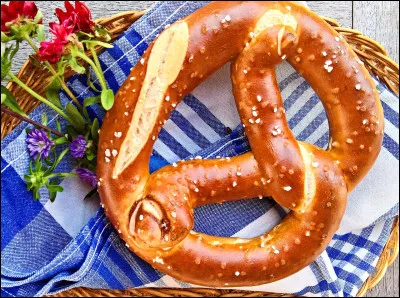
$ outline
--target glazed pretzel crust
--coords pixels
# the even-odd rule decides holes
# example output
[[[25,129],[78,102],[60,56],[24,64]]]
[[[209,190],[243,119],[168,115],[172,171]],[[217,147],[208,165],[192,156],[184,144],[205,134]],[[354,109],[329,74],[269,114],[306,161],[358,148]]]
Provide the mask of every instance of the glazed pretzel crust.
[[[325,249],[339,225],[345,209],[347,195],[361,180],[371,167],[380,152],[383,134],[383,113],[375,86],[367,71],[350,48],[332,28],[316,15],[304,7],[292,2],[213,2],[167,28],[149,47],[117,94],[114,106],[106,115],[100,135],[98,162],[99,192],[106,214],[130,249],[158,269],[180,280],[206,286],[249,286],[267,283],[283,278],[298,271],[310,263]],[[231,61],[233,91],[240,116],[251,145],[252,152],[231,158],[185,161],[165,167],[149,175],[149,160],[157,135],[173,108],[193,89],[228,61]],[[271,195],[279,204],[292,210],[280,224],[264,235],[250,239],[216,237],[193,232],[193,209],[199,205]],[[329,121],[330,141],[326,151],[309,144],[296,141],[287,123],[274,69],[286,59],[311,85],[322,101]]]

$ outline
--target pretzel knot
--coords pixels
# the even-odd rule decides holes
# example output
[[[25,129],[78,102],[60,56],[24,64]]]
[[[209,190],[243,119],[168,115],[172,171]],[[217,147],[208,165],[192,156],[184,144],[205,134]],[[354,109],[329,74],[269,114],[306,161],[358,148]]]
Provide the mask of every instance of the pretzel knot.
[[[115,105],[106,115],[100,137],[98,160],[99,191],[106,214],[131,250],[158,269],[180,280],[206,286],[251,286],[275,281],[298,271],[314,260],[325,248],[337,230],[345,209],[347,195],[370,169],[380,150],[383,134],[383,113],[375,86],[368,72],[340,35],[316,15],[298,4],[289,2],[216,2],[208,5],[165,29],[145,53],[117,94]],[[239,156],[209,160],[198,159],[178,162],[149,174],[149,161],[153,146],[159,132],[171,112],[184,96],[228,61],[231,61],[233,91],[240,117],[251,146],[251,152]],[[253,198],[259,196],[271,196],[281,205],[292,210],[281,223],[269,232],[251,239],[217,237],[193,232],[193,208],[201,205],[241,199]],[[309,82],[321,99],[329,122],[330,140],[326,150],[296,140],[287,123],[284,107],[274,68],[285,59]],[[287,104],[296,105],[295,110],[307,110],[307,99],[304,95],[295,104],[290,97]]]

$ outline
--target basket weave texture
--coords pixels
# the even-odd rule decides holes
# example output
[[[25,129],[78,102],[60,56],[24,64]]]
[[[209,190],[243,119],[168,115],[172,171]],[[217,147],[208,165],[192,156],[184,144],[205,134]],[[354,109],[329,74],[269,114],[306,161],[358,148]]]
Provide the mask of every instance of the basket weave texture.
[[[329,24],[347,40],[369,71],[382,81],[389,89],[399,95],[399,65],[389,58],[384,48],[377,42],[365,36],[360,32],[352,29],[342,28],[335,20],[324,18]],[[149,288],[125,290],[103,290],[83,288],[76,288],[52,296],[55,297],[128,297],[278,297],[292,297],[292,294],[278,294],[274,293],[211,289],[183,289],[161,288]],[[359,292],[357,296],[364,296],[366,292],[374,287],[384,276],[388,267],[395,261],[399,251],[399,221],[397,217],[393,225],[390,237],[384,248],[376,267],[375,272],[368,278]],[[28,60],[20,70],[18,77],[39,94],[43,94],[46,87],[45,79],[51,75],[47,70],[36,67]],[[134,22],[142,16],[145,12],[130,11],[107,18],[99,19],[98,22],[107,28],[114,40]],[[15,96],[20,106],[27,114],[37,107],[40,103],[33,98],[12,81],[7,87]],[[1,113],[1,136],[2,140],[20,121],[7,114]],[[67,69],[66,79],[73,75],[73,71]],[[97,52],[102,51],[98,47]]]

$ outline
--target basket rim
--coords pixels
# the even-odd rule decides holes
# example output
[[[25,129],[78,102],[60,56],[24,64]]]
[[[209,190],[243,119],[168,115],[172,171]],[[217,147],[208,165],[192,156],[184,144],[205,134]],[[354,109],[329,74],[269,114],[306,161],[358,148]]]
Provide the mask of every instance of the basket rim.
[[[364,296],[367,291],[372,289],[384,276],[389,266],[393,264],[397,257],[399,252],[399,216],[397,216],[393,223],[391,233],[375,268],[377,271],[375,275],[371,274],[360,289],[357,296]],[[399,73],[399,64],[397,63],[388,56],[387,52],[383,46],[373,39],[365,36],[359,31],[354,29],[341,27],[337,21],[331,18],[325,17],[321,17],[337,31],[342,34],[347,38],[352,34],[359,37],[373,45],[374,54],[385,60],[389,65],[388,69],[396,77],[398,83]],[[100,24],[105,25],[110,23],[112,24],[122,19],[126,19],[134,21],[144,15],[148,10],[139,11],[133,10],[119,13],[108,17],[97,19]],[[61,292],[61,295],[67,294],[69,292],[78,296],[94,296],[96,291],[104,293],[106,290],[83,288],[75,288],[67,291]],[[185,290],[178,288],[174,289],[168,288],[145,288],[139,289],[135,288],[130,290],[138,292],[143,289],[145,295],[150,294],[156,296],[160,296],[160,291],[164,290],[178,292],[177,294],[181,294],[178,290]],[[29,58],[18,72],[18,76],[22,76],[26,67],[30,64]],[[357,55],[366,55],[364,52],[353,47],[356,51]],[[258,292],[248,291],[249,295],[254,296],[260,296]],[[277,293],[259,292],[266,295],[271,294],[281,295]],[[197,292],[202,293],[197,289],[192,289],[194,294]],[[383,79],[391,91],[390,85]],[[205,290],[216,291],[216,289],[203,289]],[[12,83],[7,84],[8,89]],[[79,295],[81,290],[83,295]],[[50,296],[60,296],[59,294]],[[203,296],[197,294],[193,296]],[[373,72],[370,68],[369,73]],[[3,125],[3,116],[1,121]],[[184,294],[189,295],[186,291]],[[379,69],[376,71],[383,71]],[[2,139],[4,138],[2,133]],[[105,295],[115,297],[111,295]]]

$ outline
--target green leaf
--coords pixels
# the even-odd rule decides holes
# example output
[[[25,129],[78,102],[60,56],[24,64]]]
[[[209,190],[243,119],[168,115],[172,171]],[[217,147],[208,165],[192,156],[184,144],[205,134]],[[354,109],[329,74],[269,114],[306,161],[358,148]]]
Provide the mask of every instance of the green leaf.
[[[1,103],[8,107],[9,108],[13,111],[25,117],[28,117],[24,112],[19,106],[14,96],[5,86],[1,85]]]
[[[67,148],[64,149],[60,154],[54,161],[50,168],[48,168],[44,174],[44,176],[47,176],[51,174],[57,166],[59,163],[67,153],[69,150],[68,146]]]
[[[113,107],[114,99],[114,94],[112,90],[110,89],[104,89],[106,90],[102,90],[101,95],[101,102],[104,109],[107,110],[111,109],[112,105]]]
[[[8,74],[11,70],[11,65],[12,67],[10,56],[10,54],[13,48],[13,46],[10,46],[8,47],[3,44],[1,46],[1,80],[3,80]]]
[[[83,40],[82,43],[87,43],[89,44],[101,46],[105,48],[113,48],[113,45],[112,45],[108,43],[103,42],[95,40]]]
[[[64,77],[63,76],[65,72],[65,69],[67,65],[67,63],[63,62],[62,59],[61,60],[57,62],[57,73],[60,77]]]
[[[33,191],[34,200],[38,201],[39,199],[40,201],[40,197],[39,188],[35,188]]]
[[[26,36],[32,36],[32,33],[35,33],[36,28],[36,24],[32,22],[23,22],[19,24],[11,25],[9,28],[11,32],[12,37],[14,40],[22,42],[23,41],[28,37]]]
[[[87,158],[89,161],[93,160],[96,156],[93,152],[87,152],[86,154]]]
[[[98,136],[99,125],[98,118],[95,118],[93,121],[92,127],[91,128],[91,132],[92,138],[95,142],[93,143],[97,144],[98,143],[99,135]]]
[[[37,24],[41,21],[43,16],[41,11],[39,9],[34,19],[34,23]]]
[[[67,138],[65,137],[60,137],[58,138],[53,140],[57,146],[58,145],[65,144],[67,142]]]
[[[59,120],[57,117],[56,122],[56,126],[58,131],[61,132],[61,125]]]
[[[28,170],[29,174],[32,174],[33,170],[32,165],[33,165],[32,160],[30,160]]]
[[[107,42],[111,40],[111,37],[108,31],[102,26],[98,24],[96,24],[95,31],[95,36],[102,39],[103,40],[107,41]]]
[[[59,192],[62,192],[64,190],[62,186],[58,185],[53,185],[50,184],[46,185],[46,186],[49,191]]]
[[[87,82],[90,87],[95,91],[100,93],[101,91],[97,88],[96,87],[91,80],[91,73],[89,68],[87,68],[86,72],[87,78]]]
[[[85,67],[82,66],[78,64],[77,59],[76,61],[75,57],[71,57],[70,62],[69,60],[70,64],[69,64],[72,69],[76,72],[80,74],[84,74],[85,72]]]
[[[6,43],[12,39],[10,38],[3,32],[1,32],[1,41],[2,43]],[[0,46],[2,47],[2,50],[4,46],[5,48],[5,44],[4,44]]]
[[[31,178],[30,175],[24,175],[24,179],[27,183],[27,190],[30,190],[32,187],[33,186],[31,182],[30,181]]]
[[[85,36],[89,38],[93,38],[95,36],[92,34],[88,33],[80,31],[81,32],[76,32],[76,34],[80,37],[81,37]]]
[[[83,106],[86,107],[100,102],[100,96],[96,96],[92,97],[89,97],[85,98],[83,102]]]
[[[47,126],[48,120],[47,115],[44,111],[41,115],[41,123],[45,126]]]
[[[20,42],[16,41],[15,46],[15,48],[11,51],[9,60],[12,61],[12,60],[17,52],[18,52],[19,48]]]
[[[44,162],[47,166],[51,167],[53,165],[53,161],[49,159],[49,157],[45,159],[44,158]]]
[[[59,92],[60,92],[61,85],[58,79],[56,78],[54,78],[52,82],[50,84],[45,90],[46,96],[48,100],[59,108],[61,109],[63,108],[61,103],[60,98]]]
[[[36,158],[35,162],[35,166],[34,167],[35,171],[40,172],[41,168],[42,170],[42,165],[40,157],[40,153]]]
[[[37,39],[39,43],[45,40],[45,34],[44,25],[40,25],[42,24],[38,25],[37,26],[36,33],[37,35]]]
[[[49,193],[49,198],[51,202],[54,202],[56,198],[57,194],[57,192],[62,192],[63,190],[63,188],[62,187],[58,185],[61,181],[58,179],[54,179],[47,183],[46,184],[46,188],[48,189]]]
[[[57,192],[49,192],[49,200],[52,202],[54,202],[56,198]]]
[[[71,123],[78,132],[82,132],[84,130],[85,126],[85,121],[83,117],[76,108],[75,106],[70,103],[68,103],[65,110],[67,114],[71,119],[72,121],[72,123]]]

